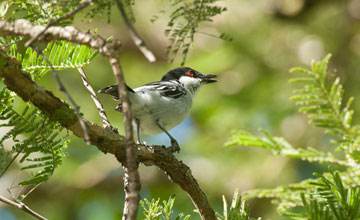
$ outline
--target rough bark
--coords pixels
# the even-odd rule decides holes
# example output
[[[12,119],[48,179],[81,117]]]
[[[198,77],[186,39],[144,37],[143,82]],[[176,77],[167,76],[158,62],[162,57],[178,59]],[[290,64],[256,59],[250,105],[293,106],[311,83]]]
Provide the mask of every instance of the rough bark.
[[[36,84],[27,73],[22,71],[20,63],[14,58],[8,57],[5,52],[0,51],[0,78],[2,78],[7,88],[15,92],[26,102],[30,102],[39,108],[43,113],[48,115],[52,120],[56,120],[64,127],[71,131],[77,136],[83,138],[84,133],[76,116],[74,111],[64,102],[58,98],[51,92]],[[199,186],[196,180],[192,175],[190,168],[180,161],[176,159],[170,150],[162,146],[148,146],[133,144],[138,156],[137,160],[147,165],[156,165],[166,173],[171,181],[177,184],[185,191],[186,191],[196,207],[198,209],[202,219],[216,220],[215,214],[207,200],[206,196]],[[118,134],[108,127],[104,128],[90,121],[84,119],[90,137],[91,143],[97,147],[101,152],[113,154],[123,165],[126,161],[126,140],[124,136]]]

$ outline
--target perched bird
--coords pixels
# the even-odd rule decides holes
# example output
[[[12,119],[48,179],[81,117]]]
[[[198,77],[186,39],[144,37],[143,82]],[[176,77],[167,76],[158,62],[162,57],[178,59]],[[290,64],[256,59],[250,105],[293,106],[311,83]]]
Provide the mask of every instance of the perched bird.
[[[211,74],[204,74],[188,67],[180,67],[172,70],[167,73],[162,77],[161,81],[149,83],[145,85],[132,89],[127,86],[129,97],[131,104],[131,110],[134,120],[137,132],[137,142],[141,144],[140,137],[140,132],[150,135],[155,135],[163,132],[167,134],[171,141],[171,147],[177,152],[180,150],[178,142],[172,137],[168,131],[183,121],[187,115],[192,105],[193,100],[202,85],[218,81],[213,79],[217,75]],[[104,93],[113,96],[115,100],[119,100],[117,84],[99,90],[99,93]],[[121,112],[122,102],[115,109]]]

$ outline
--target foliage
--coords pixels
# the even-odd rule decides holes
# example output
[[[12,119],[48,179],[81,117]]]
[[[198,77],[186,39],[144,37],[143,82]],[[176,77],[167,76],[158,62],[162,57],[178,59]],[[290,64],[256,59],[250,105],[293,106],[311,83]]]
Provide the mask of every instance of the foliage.
[[[175,195],[172,195],[167,201],[163,201],[163,204],[160,203],[160,199],[153,199],[150,203],[145,197],[144,201],[139,201],[144,210],[144,215],[146,220],[154,220],[152,219],[161,220],[169,220],[173,219],[180,220],[186,220],[190,218],[190,215],[186,215],[185,217],[183,213],[178,214],[174,219],[173,215],[174,211],[173,211],[175,199]],[[223,198],[223,214],[216,213],[217,219],[222,220],[256,220],[250,217],[250,213],[249,209],[244,200],[242,200],[237,188],[234,193],[232,202],[229,208],[226,200],[224,195]],[[262,218],[257,218],[259,220]]]
[[[62,159],[65,155],[63,151],[67,146],[68,142],[63,138],[58,137],[62,129],[60,125],[54,122],[51,122],[48,118],[41,114],[38,109],[30,107],[30,104],[26,105],[21,114],[14,110],[13,105],[14,95],[5,88],[0,91],[0,120],[4,120],[7,122],[1,124],[1,127],[9,127],[10,129],[0,140],[1,157],[1,161],[6,161],[7,166],[2,166],[1,175],[2,176],[13,161],[20,156],[19,164],[22,164],[21,170],[37,171],[27,180],[20,182],[19,185],[39,184],[49,179],[52,175],[54,171],[61,163]],[[5,147],[9,142],[13,142],[13,145],[9,151],[5,150]],[[10,155],[14,155],[10,161],[9,159]],[[24,134],[28,136],[28,138],[24,138]]]
[[[4,18],[9,8],[9,4],[8,3],[4,1],[5,2],[1,2],[0,5],[0,18]]]
[[[349,98],[345,105],[345,107],[341,108],[343,101],[343,89],[339,77],[335,77],[335,74],[327,74],[327,68],[328,62],[331,56],[329,55],[320,63],[312,62],[312,72],[302,68],[295,68],[290,71],[293,72],[301,72],[307,75],[304,77],[299,77],[291,79],[290,82],[305,82],[306,84],[303,88],[294,91],[295,95],[290,98],[293,100],[297,100],[296,104],[302,107],[298,110],[301,112],[307,113],[311,123],[318,127],[326,128],[325,132],[331,134],[336,138],[332,140],[334,143],[339,144],[339,150],[344,150],[346,154],[356,161],[360,159],[356,152],[360,150],[358,142],[359,134],[360,131],[357,126],[352,126],[351,123],[354,112],[350,107],[354,99],[353,97]]]
[[[285,157],[298,158],[311,162],[335,164],[343,167],[347,170],[341,173],[337,171],[335,173],[331,168],[329,173],[319,174],[315,175],[319,178],[305,180],[299,183],[291,184],[287,186],[280,186],[274,189],[263,189],[251,190],[243,194],[245,198],[263,197],[272,198],[274,203],[278,205],[278,211],[282,214],[297,219],[301,217],[309,219],[323,219],[324,216],[332,216],[336,219],[355,219],[359,218],[347,218],[350,216],[358,216],[357,211],[360,201],[358,184],[360,176],[359,173],[359,136],[360,130],[357,125],[353,126],[351,122],[354,111],[349,108],[354,98],[350,98],[342,108],[343,100],[343,91],[340,79],[331,74],[327,74],[327,66],[330,58],[329,54],[325,59],[320,62],[313,62],[311,71],[301,68],[295,68],[290,71],[305,73],[306,77],[298,77],[290,80],[290,82],[298,82],[305,83],[304,88],[294,90],[295,95],[291,97],[300,107],[299,111],[307,114],[311,123],[318,127],[325,128],[325,133],[331,134],[333,138],[331,142],[337,145],[337,149],[344,154],[343,158],[339,158],[330,153],[321,152],[312,147],[304,148],[295,148],[283,138],[279,137],[272,137],[269,133],[262,131],[265,137],[258,137],[244,131],[238,131],[230,138],[226,144],[228,146],[239,145],[260,147],[270,150],[275,154],[279,154]],[[300,206],[305,207],[306,218],[304,215],[288,212],[289,208]]]
[[[321,152],[316,149],[312,147],[302,148],[295,148],[288,142],[284,138],[280,137],[272,137],[267,131],[261,130],[265,136],[260,138],[255,136],[248,132],[244,131],[235,131],[233,136],[229,139],[225,145],[228,146],[238,145],[251,146],[263,148],[271,150],[274,155],[281,155],[285,157],[293,158],[297,158],[311,162],[330,163],[342,165],[352,167],[353,165],[351,162],[336,158],[332,153],[328,152],[327,153]]]
[[[44,25],[51,21],[61,17],[75,9],[84,1],[80,0],[67,1],[47,0],[25,0],[21,1],[13,0],[5,0],[6,3],[1,3],[3,4],[0,8],[0,16],[5,13],[7,8],[11,7],[13,8],[11,18],[9,19],[14,20],[20,18],[25,18],[30,21],[37,24]],[[113,0],[94,0],[90,8],[85,15],[89,22],[95,18],[99,18],[105,15],[110,23],[111,8],[113,4]],[[68,25],[73,21],[73,17],[69,17],[56,25]]]
[[[18,158],[22,169],[33,173],[30,178],[19,183],[19,185],[39,184],[47,180],[53,174],[55,169],[61,164],[62,159],[65,155],[63,151],[67,146],[68,142],[65,137],[60,137],[62,128],[60,125],[41,114],[39,110],[28,103],[20,114],[14,107],[13,102],[15,95],[11,93],[4,87],[1,91],[1,101],[0,106],[1,120],[5,120],[0,126],[3,127],[9,127],[10,129],[0,140],[1,157],[0,160],[1,176],[5,173],[11,164]],[[49,42],[44,50],[42,51],[43,55],[39,54],[29,46],[24,53],[17,49],[17,43],[23,38],[19,37],[6,37],[0,37],[0,49],[8,51],[8,54],[17,58],[22,65],[22,69],[31,74],[32,78],[37,80],[43,77],[52,67],[56,70],[71,69],[79,68],[88,64],[99,53],[84,45],[75,45],[66,41],[57,41]],[[15,19],[25,15],[27,19],[37,24],[44,24],[63,15],[77,7],[79,1],[72,1],[68,2],[58,1],[9,1],[1,3],[0,14],[3,18],[10,7],[12,7],[12,15],[10,19]],[[9,145],[11,141],[14,143],[10,150],[5,150],[5,146]],[[64,25],[71,21],[71,18],[62,23],[59,25]],[[104,1],[96,1],[99,3]]]
[[[223,196],[223,214],[221,215],[218,213],[216,213],[218,219],[221,220],[255,220],[255,218],[251,218],[250,216],[250,212],[248,207],[244,200],[243,201],[239,193],[237,188],[234,193],[232,202],[230,208],[228,207],[227,202],[225,198],[225,196]],[[258,218],[258,220],[262,219]]]
[[[198,33],[199,25],[204,22],[212,22],[214,17],[226,11],[225,7],[215,5],[220,0],[171,0],[171,7],[175,8],[170,15],[170,19],[167,25],[165,32],[169,39],[168,45],[166,49],[166,55],[170,57],[172,63],[179,52],[182,56],[181,66],[185,64],[190,48],[193,43],[195,34]],[[14,8],[12,12],[11,19],[23,18],[25,13],[25,18],[37,24],[44,25],[56,19],[73,10],[82,2],[81,0],[71,1],[58,1],[30,0],[22,1],[8,0],[0,5],[0,17],[4,17],[10,6]],[[111,9],[114,3],[112,0],[94,0],[92,6],[87,12],[85,16],[88,22],[100,17],[105,13],[110,23]],[[136,0],[120,0],[127,16],[131,22],[135,22],[135,17],[132,8]],[[218,36],[210,34],[203,33],[224,40],[231,41],[232,39],[228,34],[222,33]],[[73,21],[73,17],[69,17],[56,25],[65,25],[69,24]]]
[[[28,103],[20,114],[14,107],[13,102],[15,95],[11,93],[4,87],[1,91],[1,120],[5,120],[0,126],[7,127],[11,129],[0,139],[1,159],[1,176],[5,173],[11,164],[18,158],[22,169],[33,173],[29,179],[20,182],[19,185],[39,184],[47,180],[53,174],[55,169],[61,164],[62,159],[65,155],[63,151],[67,146],[66,136],[61,138],[61,133],[62,127],[45,116],[41,114],[39,110]],[[39,54],[29,46],[24,53],[17,49],[17,43],[23,38],[17,37],[2,37],[0,40],[0,48],[7,51],[9,55],[16,57],[22,65],[22,69],[31,74],[32,78],[37,80],[43,77],[53,66],[55,70],[72,69],[80,68],[88,64],[99,53],[84,45],[75,45],[66,41],[59,41],[49,42],[44,50],[42,51],[43,55]],[[15,19],[26,14],[27,19],[38,24],[44,24],[63,15],[76,7],[80,1],[72,1],[68,2],[58,1],[29,1],[7,1],[1,5],[1,16],[4,17],[7,9],[12,7],[12,15],[10,19]],[[10,150],[5,150],[4,146],[10,145],[10,141],[14,143]],[[66,25],[70,20],[69,19],[59,25]],[[103,1],[97,1],[98,4]]]
[[[91,7],[89,11],[86,13],[85,17],[87,20],[87,22],[90,22],[96,19],[99,19],[105,15],[107,19],[107,22],[110,23],[111,11],[113,4],[114,6],[114,1],[112,0],[94,0],[93,3],[93,7]]]
[[[312,197],[307,200],[304,194],[302,196],[302,200],[306,211],[306,215],[304,216],[308,219],[334,219],[339,220],[356,219],[360,219],[360,187],[351,187],[345,188],[344,184],[342,180],[338,171],[333,171],[331,167],[329,167],[330,172],[331,176],[329,178],[324,175],[317,173],[313,174],[319,178],[319,182],[312,182],[310,183],[316,186],[316,190]]]
[[[98,54],[98,51],[92,51],[88,46],[84,45],[75,45],[70,42],[64,41],[54,41],[48,43],[46,48],[42,52],[47,59],[45,59],[34,50],[32,48],[28,47],[23,57],[20,53],[16,53],[17,44],[13,44],[9,51],[9,55],[16,57],[22,64],[22,69],[32,75],[36,79],[42,78],[46,73],[52,69],[52,66],[55,70],[72,69],[80,68],[90,63],[93,58]]]
[[[160,203],[160,199],[152,199],[150,203],[145,197],[144,201],[140,201],[140,203],[144,210],[144,215],[146,220],[154,220],[152,219],[161,220],[169,220],[174,219],[174,217],[172,217],[174,213],[173,208],[175,200],[175,194],[168,199],[168,201],[163,201],[163,204]],[[185,217],[183,213],[179,213],[175,218],[176,220],[186,220],[190,218],[190,215],[186,215]]]
[[[318,177],[318,181],[311,182],[309,183],[315,186],[315,190],[310,194],[306,194],[302,193],[301,196],[302,204],[304,208],[304,213],[283,212],[284,215],[298,219],[309,219],[330,220],[335,219],[337,220],[360,219],[360,187],[351,187],[345,188],[342,180],[338,171],[335,171],[329,166],[330,175],[326,176],[318,173],[313,174]]]
[[[6,0],[10,7],[11,5],[14,9],[12,13],[11,19],[25,18],[34,23],[43,25],[48,23],[50,21],[60,17],[76,8],[81,1],[80,0],[68,1],[60,1],[52,0],[48,1],[42,0],[25,0],[21,1],[13,0]],[[62,21],[62,25],[70,24],[68,23],[71,22],[72,18]]]
[[[10,37],[6,36],[4,37],[0,37],[0,49],[8,51],[11,46],[17,44],[15,43],[19,41],[22,40],[22,37]]]
[[[197,32],[199,28],[200,23],[205,22],[211,22],[214,16],[218,15],[227,10],[226,8],[215,5],[218,0],[172,0],[172,7],[177,8],[170,14],[170,19],[167,25],[165,32],[169,39],[169,43],[166,50],[166,54],[171,56],[171,63],[179,52],[182,54],[182,61],[181,65],[184,65],[191,46],[194,40],[194,37]],[[224,33],[220,37],[225,39],[229,38]]]
[[[130,22],[133,23],[135,22],[135,18],[134,13],[132,9],[133,5],[134,7],[135,1],[136,0],[120,0],[121,2],[126,15]]]

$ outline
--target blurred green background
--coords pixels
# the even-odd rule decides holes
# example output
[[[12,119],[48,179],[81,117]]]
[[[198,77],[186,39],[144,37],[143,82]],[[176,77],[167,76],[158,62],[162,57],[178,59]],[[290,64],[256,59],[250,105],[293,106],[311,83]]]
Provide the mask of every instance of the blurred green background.
[[[218,74],[219,82],[205,87],[198,93],[189,116],[182,124],[170,131],[181,144],[181,152],[175,156],[186,163],[191,169],[216,212],[222,212],[222,194],[230,200],[235,189],[242,191],[258,188],[269,188],[294,182],[311,177],[313,172],[327,168],[296,160],[292,160],[273,155],[265,150],[241,147],[225,148],[224,144],[234,128],[257,133],[260,127],[274,135],[285,137],[289,142],[298,147],[311,146],[327,151],[333,150],[322,130],[309,126],[305,115],[298,113],[293,102],[289,101],[294,86],[288,84],[290,67],[309,65],[311,60],[323,58],[327,53],[334,54],[329,68],[336,70],[345,88],[345,98],[351,96],[360,97],[360,71],[358,67],[360,55],[360,0],[343,1],[329,0],[269,0],[265,1],[227,0],[217,3],[228,8],[227,12],[215,18],[214,22],[202,24],[199,31],[210,34],[219,34],[224,32],[232,36],[233,42],[224,41],[201,33],[197,34],[186,65],[204,73]],[[71,219],[82,220],[121,219],[124,199],[123,184],[123,171],[114,157],[100,153],[95,147],[86,145],[82,140],[71,135],[71,143],[67,151],[69,155],[51,179],[37,188],[25,201],[32,208],[49,219]],[[158,80],[169,70],[179,65],[181,58],[170,64],[164,53],[168,42],[164,34],[168,17],[162,10],[169,11],[168,5],[163,1],[149,0],[136,2],[134,9],[136,21],[135,26],[157,58],[157,62],[152,64],[147,61],[134,45],[117,9],[113,7],[110,25],[105,18],[89,23],[79,16],[74,25],[83,30],[98,28],[99,34],[105,37],[113,36],[123,41],[122,53],[120,60],[128,85],[135,87]],[[192,215],[191,219],[200,219],[190,199],[178,186],[170,182],[162,171],[155,167],[140,165],[141,187],[141,198],[167,198],[176,193],[175,211]],[[78,105],[85,118],[101,124],[96,108],[76,71],[61,71],[59,75]],[[95,91],[116,82],[107,59],[98,54],[92,64],[84,68]],[[286,219],[277,214],[273,205],[266,199],[254,199],[249,201],[251,216],[266,219]],[[100,95],[111,122],[123,133],[122,115],[113,110],[117,103],[109,97]],[[26,214],[0,203],[0,219],[33,219]],[[6,189],[23,174],[14,166],[1,181],[0,195],[7,194]],[[38,82],[65,100],[65,96],[58,91],[51,73]],[[169,140],[164,134],[153,137],[144,137],[147,142],[168,145]],[[359,97],[354,103],[354,109],[360,109]],[[149,19],[155,15],[160,17],[153,24]],[[359,114],[355,114],[355,122],[359,121]],[[142,208],[138,217],[142,219]]]

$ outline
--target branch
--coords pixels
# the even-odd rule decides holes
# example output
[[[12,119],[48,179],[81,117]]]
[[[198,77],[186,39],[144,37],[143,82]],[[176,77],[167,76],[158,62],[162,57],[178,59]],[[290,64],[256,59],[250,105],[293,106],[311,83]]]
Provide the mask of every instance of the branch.
[[[4,197],[0,196],[0,201],[14,207],[19,209],[23,211],[40,220],[47,220],[47,219],[34,211],[24,204],[25,203],[19,202],[15,202]]]
[[[128,28],[130,32],[131,37],[135,44],[138,48],[148,60],[151,63],[156,61],[156,58],[152,52],[152,51],[149,50],[146,45],[145,42],[137,32],[136,30],[128,18],[124,9],[123,4],[121,0],[115,0],[115,1],[122,16],[126,25]]]
[[[81,78],[85,87],[86,87],[90,94],[90,95],[94,102],[98,110],[100,116],[103,122],[103,126],[104,124],[107,128],[108,127],[112,128],[112,126],[108,119],[106,114],[103,108],[103,106],[102,104],[97,97],[96,93],[90,84],[84,71],[82,68],[78,68],[79,73],[80,71]]]
[[[119,96],[122,101],[122,113],[124,117],[125,126],[126,144],[126,162],[123,166],[125,171],[124,180],[125,200],[123,216],[123,220],[136,220],[137,211],[140,198],[139,192],[141,187],[140,183],[140,179],[138,170],[138,166],[136,150],[134,144],[133,138],[133,134],[132,117],[130,109],[130,102],[128,97],[128,93],[125,85],[125,81],[120,64],[117,57],[110,57],[110,63],[112,67],[115,76],[117,80]]]
[[[5,52],[0,50],[0,77],[4,79],[4,82],[7,88],[15,92],[25,101],[29,101],[36,106],[45,114],[49,115],[50,118],[57,121],[65,128],[71,131],[78,137],[83,138],[83,131],[74,111],[68,105],[58,98],[50,91],[46,90],[35,83],[31,78],[29,74],[22,72],[20,63],[14,58],[8,57]],[[216,219],[215,214],[207,200],[206,195],[203,193],[196,180],[192,175],[190,168],[175,158],[171,151],[162,146],[146,146],[133,144],[138,156],[138,161],[147,164],[154,164],[164,171],[172,181],[180,186],[183,190],[187,192],[200,214],[202,218],[207,220]],[[113,154],[123,165],[126,161],[126,157],[125,148],[126,144],[125,137],[118,134],[109,128],[104,128],[84,119],[83,119],[87,128],[92,145],[95,145],[101,152]]]
[[[37,35],[36,35],[26,42],[24,46],[27,47],[31,46],[31,44],[35,42],[49,27],[54,25],[60,22],[61,21],[66,19],[72,16],[86,7],[93,2],[91,1],[93,0],[88,0],[82,3],[75,9],[67,13],[61,17],[57,19],[53,20],[50,21],[47,25],[42,31],[37,33]]]
[[[116,40],[106,41],[103,37],[86,32],[83,32],[72,26],[61,27],[57,26],[53,26],[48,28],[43,34],[39,36],[37,40],[40,41],[65,40],[70,41],[74,43],[86,45],[92,48],[97,50],[105,56],[109,57],[112,55],[118,55],[121,44],[120,40]],[[0,20],[0,36],[22,36],[32,38],[34,38],[46,28],[45,26],[37,25],[33,24],[29,21],[25,19],[19,19],[14,22],[8,22],[5,20]]]
[[[91,144],[89,136],[86,125],[82,119],[82,117],[80,114],[80,107],[76,104],[74,100],[67,91],[65,87],[62,83],[54,67],[50,61],[41,51],[36,48],[33,47],[33,48],[37,53],[41,55],[43,59],[47,62],[51,69],[54,77],[59,87],[59,90],[64,93],[72,105],[74,109],[79,122],[83,131],[84,135],[85,142],[90,145]]]
[[[0,77],[4,79],[4,82],[7,88],[15,92],[25,101],[29,101],[36,106],[45,114],[49,115],[50,118],[57,121],[65,128],[71,131],[77,136],[84,139],[83,132],[79,122],[73,110],[68,105],[58,98],[50,91],[46,90],[35,83],[28,74],[22,71],[20,63],[14,58],[8,57],[5,52],[0,50]],[[180,186],[183,190],[187,192],[200,214],[202,219],[212,220],[216,219],[215,214],[207,200],[206,196],[202,191],[194,177],[192,176],[190,168],[176,159],[170,151],[162,146],[146,146],[134,144],[138,158],[138,162],[156,165],[168,175],[169,179]],[[108,56],[118,53],[120,45],[120,41],[116,40],[107,42],[100,36],[82,32],[73,27],[50,27],[38,40],[54,40],[61,39],[71,41],[75,43],[82,43],[100,51],[103,55]],[[91,142],[94,145],[102,152],[114,154],[120,163],[125,164],[125,137],[116,133],[109,128],[104,128],[84,119],[83,120],[87,128]],[[31,36],[32,31],[43,27],[33,25],[29,22],[25,20],[18,20],[12,23],[0,20],[0,35],[10,35]]]

